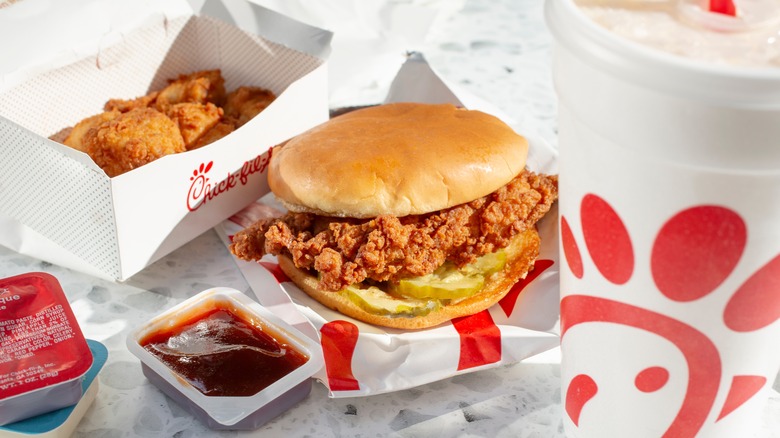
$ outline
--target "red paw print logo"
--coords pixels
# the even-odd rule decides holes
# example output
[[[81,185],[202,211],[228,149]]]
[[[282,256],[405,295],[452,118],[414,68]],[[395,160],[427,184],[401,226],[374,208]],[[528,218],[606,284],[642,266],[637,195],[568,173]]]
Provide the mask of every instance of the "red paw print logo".
[[[650,245],[649,258],[640,259],[636,250],[630,229],[608,202],[596,195],[588,194],[581,199],[580,212],[582,242],[578,242],[566,217],[561,215],[561,244],[568,269],[576,279],[599,277],[604,280],[606,296],[580,295],[590,290],[564,291],[561,303],[562,342],[572,336],[573,328],[591,326],[595,330],[621,330],[650,342],[666,345],[680,360],[669,364],[641,363],[632,374],[637,404],[642,406],[642,399],[666,389],[679,391],[680,404],[671,406],[647,405],[649,409],[669,409],[671,422],[660,426],[664,437],[693,437],[707,425],[710,414],[717,409],[716,423],[728,416],[753,397],[767,382],[766,376],[737,374],[726,367],[717,345],[708,335],[712,331],[693,322],[700,319],[680,315],[695,315],[703,307],[719,302],[717,326],[721,337],[749,335],[765,328],[780,318],[780,255],[749,269],[747,279],[734,278],[728,283],[741,285],[725,292],[722,284],[731,277],[744,255],[748,239],[747,223],[734,210],[714,205],[700,205],[681,210],[672,216],[660,227]],[[593,377],[600,367],[609,368],[610,362],[588,368],[575,359],[565,398],[565,411],[575,425],[579,425],[584,408],[599,397],[601,390],[608,388]],[[664,314],[648,309],[660,301],[680,309],[678,313]],[[637,287],[652,288],[650,301],[631,300],[631,294],[638,294]],[[706,299],[718,291],[730,293],[724,307],[720,301]],[[615,341],[622,349],[621,333],[615,332]],[[624,301],[650,303],[647,307],[629,304]],[[583,255],[588,255],[593,264],[586,264]],[[580,287],[579,280],[574,280],[574,288]],[[623,350],[614,355],[627,355]]]

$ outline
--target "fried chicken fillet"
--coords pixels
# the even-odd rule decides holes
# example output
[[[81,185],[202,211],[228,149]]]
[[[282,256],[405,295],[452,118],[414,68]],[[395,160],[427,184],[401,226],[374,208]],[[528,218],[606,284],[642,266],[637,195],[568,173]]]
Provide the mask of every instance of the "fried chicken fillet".
[[[324,290],[337,291],[349,285],[367,280],[397,282],[399,279],[430,274],[449,260],[460,268],[474,261],[478,257],[507,246],[511,238],[534,226],[537,221],[546,214],[557,197],[557,177],[541,175],[525,171],[506,185],[488,196],[444,210],[428,214],[399,217],[384,215],[369,219],[360,220],[329,217],[305,213],[288,213],[283,217],[259,221],[233,236],[231,251],[241,259],[258,260],[266,254],[288,254],[297,266],[303,269],[315,269],[320,275],[320,285]]]

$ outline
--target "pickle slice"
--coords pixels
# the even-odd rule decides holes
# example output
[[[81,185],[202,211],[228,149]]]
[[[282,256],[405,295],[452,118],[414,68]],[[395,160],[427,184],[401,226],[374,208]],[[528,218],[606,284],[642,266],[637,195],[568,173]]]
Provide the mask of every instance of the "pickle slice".
[[[380,289],[374,286],[364,289],[353,286],[348,286],[345,290],[350,300],[367,312],[380,315],[405,316],[422,316],[426,315],[440,306],[438,302],[430,300],[423,300],[408,298],[401,299],[393,297]]]
[[[448,263],[444,265],[431,274],[400,280],[393,292],[403,296],[418,299],[427,299],[448,300],[464,298],[473,295],[482,289],[484,285],[484,279],[492,274],[501,270],[505,265],[507,256],[505,251],[500,250],[496,252],[485,255],[479,258],[474,262],[458,270],[452,265]]]
[[[460,272],[466,275],[481,275],[488,278],[490,275],[503,269],[506,263],[507,255],[505,250],[501,249],[497,251],[480,257],[474,262],[460,269]]]
[[[394,291],[400,295],[416,299],[428,299],[447,300],[467,297],[481,290],[484,284],[484,277],[480,275],[465,275],[455,269],[446,269],[423,276],[403,279],[396,285]]]

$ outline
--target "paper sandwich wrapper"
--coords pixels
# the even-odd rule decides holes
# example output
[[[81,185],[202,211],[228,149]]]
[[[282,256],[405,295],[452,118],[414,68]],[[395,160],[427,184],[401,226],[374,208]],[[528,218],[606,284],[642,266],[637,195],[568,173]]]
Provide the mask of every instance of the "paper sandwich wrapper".
[[[170,0],[130,6],[120,1],[103,2],[83,0],[66,6],[39,0],[29,0],[0,11],[0,28],[10,32],[28,32],[30,48],[43,47],[40,59],[23,50],[10,50],[10,63],[4,63],[0,85],[0,243],[16,251],[106,279],[123,281],[244,207],[267,191],[264,172],[269,148],[328,118],[326,59],[329,54],[331,33],[290,19],[249,2],[211,0],[204,2]],[[227,92],[241,86],[259,86],[272,90],[278,97],[267,109],[236,131],[214,143],[193,151],[167,156],[111,179],[85,154],[52,141],[46,137],[100,111],[109,98],[130,99],[164,87],[169,79],[188,72],[221,68]],[[58,30],[64,33],[59,51],[50,47]]]
[[[347,397],[371,395],[406,389],[468,372],[496,367],[519,361],[558,345],[558,267],[557,208],[553,209],[539,224],[542,246],[535,270],[523,280],[498,304],[483,312],[429,329],[414,331],[397,330],[369,325],[333,311],[310,298],[285,277],[279,268],[275,256],[266,256],[260,263],[235,260],[260,303],[312,338],[321,342],[326,365],[315,377],[328,387],[330,397]],[[401,68],[391,86],[386,102],[412,101],[434,103],[449,103],[494,114],[511,124],[511,120],[490,104],[461,91],[457,91],[438,76],[419,53],[413,53]],[[556,153],[542,140],[520,127],[515,128],[530,141],[530,149],[527,166],[536,172],[557,173]],[[216,228],[225,244],[229,246],[231,236],[244,227],[227,219]],[[278,203],[270,193],[258,202],[263,205],[279,208]],[[268,208],[256,204],[249,208]]]

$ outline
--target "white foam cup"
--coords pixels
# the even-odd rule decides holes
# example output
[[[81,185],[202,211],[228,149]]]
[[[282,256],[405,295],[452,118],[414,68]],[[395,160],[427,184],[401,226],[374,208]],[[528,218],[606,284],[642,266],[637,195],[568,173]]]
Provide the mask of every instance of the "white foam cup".
[[[622,39],[591,21],[572,0],[547,0],[545,17],[556,42],[553,71],[559,106],[561,268],[562,393],[565,431],[569,437],[751,437],[780,366],[780,205],[780,69],[710,64],[669,54]]]

